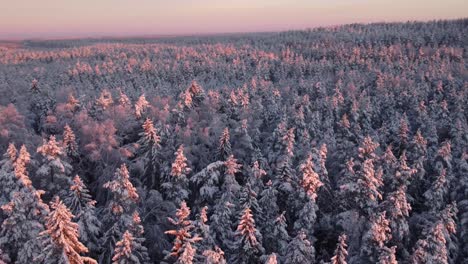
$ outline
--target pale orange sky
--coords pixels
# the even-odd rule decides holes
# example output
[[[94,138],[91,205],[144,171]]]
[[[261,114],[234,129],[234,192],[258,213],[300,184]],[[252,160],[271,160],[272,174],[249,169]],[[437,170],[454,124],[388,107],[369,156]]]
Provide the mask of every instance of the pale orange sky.
[[[0,39],[73,37],[153,35],[160,34],[186,34],[236,32],[269,31],[292,29],[300,29],[321,26],[360,22],[403,21],[412,20],[424,20],[468,17],[468,0],[446,0],[442,1],[428,0],[169,0],[165,1],[161,0],[0,0]]]

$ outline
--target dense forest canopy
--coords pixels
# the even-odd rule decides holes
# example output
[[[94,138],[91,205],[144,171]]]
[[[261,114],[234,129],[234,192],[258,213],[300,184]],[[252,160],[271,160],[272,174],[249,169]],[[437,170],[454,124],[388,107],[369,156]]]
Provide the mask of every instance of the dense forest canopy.
[[[468,109],[468,19],[447,21],[361,24],[274,33],[124,39],[36,40],[0,43],[0,150],[3,155],[0,162],[0,263],[340,263],[468,263],[468,125],[466,113]]]

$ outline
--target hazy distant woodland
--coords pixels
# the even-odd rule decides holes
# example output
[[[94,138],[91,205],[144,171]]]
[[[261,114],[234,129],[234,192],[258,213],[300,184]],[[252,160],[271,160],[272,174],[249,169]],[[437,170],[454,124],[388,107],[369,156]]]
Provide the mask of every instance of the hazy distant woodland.
[[[118,39],[33,40],[0,42],[0,151],[3,155],[0,161],[0,263],[269,263],[382,263],[468,263],[468,70],[468,19],[444,21],[396,23],[356,24],[299,31],[178,37],[149,37]]]

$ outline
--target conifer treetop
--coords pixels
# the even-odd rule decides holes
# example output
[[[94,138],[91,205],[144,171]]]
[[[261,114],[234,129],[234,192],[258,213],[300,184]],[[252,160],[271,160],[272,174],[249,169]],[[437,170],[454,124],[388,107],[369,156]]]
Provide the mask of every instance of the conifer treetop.
[[[119,262],[122,258],[126,259],[130,259],[132,255],[132,245],[134,238],[132,234],[127,230],[123,235],[121,240],[117,242],[116,241],[116,246],[112,260],[115,263],[119,263]]]
[[[9,143],[9,145],[6,152],[5,152],[4,156],[8,158],[12,164],[13,163],[14,163],[17,157],[17,150],[14,144],[13,143]]]
[[[184,154],[184,147],[182,144],[175,153],[176,157],[174,162],[173,162],[171,171],[171,175],[177,177],[188,174],[191,170],[188,166],[187,161],[187,159]]]
[[[149,106],[150,105],[148,101],[146,99],[145,94],[142,94],[138,99],[136,103],[135,104],[135,114],[137,118],[141,118],[144,112]]]
[[[226,173],[229,175],[233,175],[239,171],[242,166],[242,165],[237,163],[237,159],[235,159],[233,155],[230,155],[224,163],[226,167]]]
[[[15,175],[24,187],[30,188],[32,187],[32,183],[28,175],[27,170],[27,165],[29,164],[30,160],[30,155],[25,146],[23,145],[21,146],[20,151],[15,163],[14,164],[14,171]]]
[[[251,209],[247,207],[243,211],[241,218],[238,225],[237,230],[238,235],[243,237],[249,245],[253,247],[257,245],[259,243],[255,235],[256,230],[255,225],[255,221],[252,214]]]
[[[153,121],[148,118],[147,118],[143,124],[142,126],[145,139],[158,147],[161,140],[160,136],[157,133],[156,129],[153,124]]]
[[[180,208],[176,210],[176,219],[168,218],[169,222],[173,224],[178,229],[169,230],[164,233],[175,236],[174,242],[172,250],[170,254],[172,256],[179,257],[184,251],[187,245],[201,240],[201,238],[196,235],[192,237],[191,230],[195,227],[189,219],[190,213],[190,209],[187,205],[185,201],[181,201]]]
[[[59,143],[56,141],[56,137],[54,135],[50,136],[48,141],[44,139],[43,141],[43,145],[39,147],[38,146],[37,152],[41,154],[49,160],[53,160],[62,155],[63,155],[63,150]]]
[[[114,179],[104,184],[103,187],[110,190],[114,195],[114,199],[112,207],[112,211],[117,214],[123,213],[124,208],[122,207],[124,203],[137,202],[139,198],[139,196],[136,189],[133,185],[130,180],[130,175],[126,165],[123,163],[116,171],[114,175]]]
[[[313,168],[314,166],[312,159],[312,155],[309,154],[305,162],[299,166],[300,171],[302,172],[302,176],[301,185],[306,192],[310,199],[314,201],[317,197],[317,191],[323,184],[320,180],[319,175],[315,172]]]

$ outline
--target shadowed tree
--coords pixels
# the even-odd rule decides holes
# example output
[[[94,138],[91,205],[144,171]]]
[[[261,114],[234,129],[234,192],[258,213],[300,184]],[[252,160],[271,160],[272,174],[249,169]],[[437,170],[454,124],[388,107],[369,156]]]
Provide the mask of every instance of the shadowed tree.
[[[19,187],[15,176],[14,169],[14,164],[16,160],[18,152],[14,144],[10,143],[7,149],[7,151],[3,154],[3,158],[0,162],[0,185],[3,187],[0,191],[0,206],[1,206],[9,202],[13,193],[19,189]]]
[[[286,251],[287,252],[283,259],[285,264],[296,264],[300,263],[309,264],[315,263],[315,249],[311,242],[307,238],[305,232],[300,231],[296,236],[289,244]]]
[[[143,158],[144,167],[144,171],[141,177],[141,181],[147,185],[150,188],[154,187],[159,188],[161,184],[159,153],[161,146],[160,147],[161,138],[158,133],[153,123],[150,119],[146,119],[142,126],[144,130],[139,134],[140,138],[138,142],[140,149],[140,154]]]

